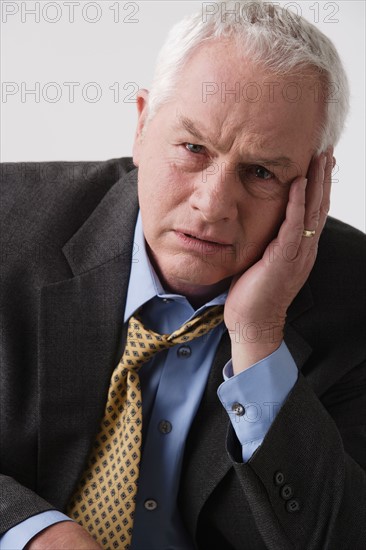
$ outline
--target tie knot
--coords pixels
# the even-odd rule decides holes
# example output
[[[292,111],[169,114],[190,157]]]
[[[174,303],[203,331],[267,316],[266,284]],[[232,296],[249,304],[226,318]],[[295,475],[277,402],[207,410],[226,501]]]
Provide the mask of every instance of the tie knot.
[[[207,309],[202,313],[183,325],[171,334],[159,334],[144,326],[142,321],[138,314],[130,317],[127,334],[127,340],[126,349],[123,357],[126,367],[136,369],[146,362],[158,352],[178,344],[187,342],[202,336],[220,324],[223,319],[223,306],[214,306]]]
[[[221,323],[223,319],[223,313],[224,307],[220,305],[221,306],[215,306],[208,308],[202,313],[186,323],[167,337],[168,341],[174,344],[186,342],[204,335]]]

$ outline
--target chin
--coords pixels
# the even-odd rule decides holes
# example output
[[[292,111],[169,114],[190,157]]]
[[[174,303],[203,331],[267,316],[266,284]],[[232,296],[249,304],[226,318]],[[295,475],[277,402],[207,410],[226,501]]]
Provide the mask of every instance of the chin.
[[[222,269],[222,267],[211,265],[204,265],[203,267],[201,262],[199,266],[195,261],[185,260],[183,263],[175,262],[174,265],[169,265],[163,272],[164,274],[162,278],[168,283],[170,287],[177,286],[201,286],[206,287],[216,285],[233,276],[233,274]]]

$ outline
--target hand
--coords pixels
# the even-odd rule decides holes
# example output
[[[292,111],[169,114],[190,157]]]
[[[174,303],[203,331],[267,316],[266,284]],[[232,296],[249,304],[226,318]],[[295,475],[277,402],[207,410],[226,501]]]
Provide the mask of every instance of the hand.
[[[32,538],[30,542],[25,546],[25,550],[101,550],[101,546],[89,535],[85,529],[75,522],[69,521],[65,521],[50,526],[45,529]]]
[[[306,281],[315,262],[319,238],[325,224],[330,202],[331,174],[334,164],[333,149],[329,148],[325,153],[311,160],[308,172],[308,182],[301,176],[292,181],[285,217],[277,236],[267,247],[261,259],[242,274],[233,279],[225,305],[224,320],[231,338],[233,369],[235,374],[244,370],[276,350],[282,342],[287,309]],[[303,229],[316,231],[314,237],[303,237]]]

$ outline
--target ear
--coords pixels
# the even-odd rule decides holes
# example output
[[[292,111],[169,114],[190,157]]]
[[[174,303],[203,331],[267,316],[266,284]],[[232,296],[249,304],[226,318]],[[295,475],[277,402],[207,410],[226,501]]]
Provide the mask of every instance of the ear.
[[[139,158],[143,140],[142,135],[142,131],[144,127],[148,112],[148,98],[149,94],[148,90],[144,89],[140,89],[137,94],[137,100],[136,102],[138,114],[138,119],[137,126],[134,139],[133,148],[133,161],[136,167],[139,165]]]

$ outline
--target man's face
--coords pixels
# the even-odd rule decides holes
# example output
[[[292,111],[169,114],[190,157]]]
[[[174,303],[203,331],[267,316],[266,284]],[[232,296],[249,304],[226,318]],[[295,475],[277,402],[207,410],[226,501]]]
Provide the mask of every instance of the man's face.
[[[145,135],[141,138],[141,129],[147,114],[147,93],[142,91],[138,100],[139,122],[134,145],[134,161],[138,168],[138,192],[145,237],[150,257],[166,288],[188,295],[227,284],[234,275],[241,273],[261,257],[266,246],[275,237],[284,218],[291,183],[297,175],[305,175],[316,147],[315,134],[321,115],[321,105],[314,100],[314,80],[308,76],[280,78],[257,68],[245,60],[238,58],[232,43],[217,42],[203,47],[193,55],[183,71],[175,98],[161,107],[147,126]]]

